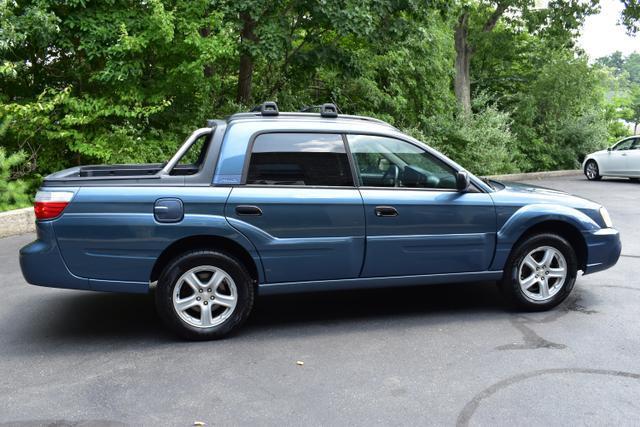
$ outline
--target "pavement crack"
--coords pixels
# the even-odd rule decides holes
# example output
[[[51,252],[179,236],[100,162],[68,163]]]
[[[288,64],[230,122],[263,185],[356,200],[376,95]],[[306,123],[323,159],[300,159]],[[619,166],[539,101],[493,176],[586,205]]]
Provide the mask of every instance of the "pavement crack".
[[[596,287],[616,288],[629,290],[640,291],[640,288],[632,287],[633,286],[615,285],[601,285]]]
[[[552,323],[571,312],[579,312],[587,315],[598,313],[598,311],[588,309],[579,303],[580,297],[578,293],[575,298],[569,301],[547,315],[543,318],[537,319],[522,315],[515,317],[510,317],[509,320],[513,327],[519,331],[522,335],[523,343],[512,343],[495,347],[496,350],[532,350],[544,348],[549,349],[564,349],[568,346],[550,341],[537,334],[529,325],[534,324],[545,324]]]
[[[619,377],[640,380],[640,374],[631,372],[611,370],[583,368],[557,368],[551,369],[539,370],[518,374],[498,382],[486,388],[472,398],[463,408],[457,417],[456,426],[461,427],[467,426],[482,401],[494,395],[499,391],[516,383],[524,381],[528,379],[545,375],[564,374],[581,374],[602,375]]]
[[[522,317],[518,318],[513,318],[509,319],[510,322],[522,335],[524,343],[520,344],[513,343],[496,347],[497,350],[525,350],[545,348],[552,349],[565,349],[567,345],[552,342],[541,337],[532,329],[525,324],[532,321]]]

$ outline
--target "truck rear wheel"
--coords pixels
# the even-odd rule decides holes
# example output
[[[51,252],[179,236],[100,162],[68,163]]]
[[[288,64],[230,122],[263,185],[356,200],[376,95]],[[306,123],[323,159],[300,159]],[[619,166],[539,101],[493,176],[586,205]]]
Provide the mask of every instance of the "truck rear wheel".
[[[543,311],[555,307],[567,298],[574,286],[577,275],[577,258],[574,250],[564,238],[556,234],[547,233],[530,236],[514,248],[506,264],[503,279],[500,285],[504,295],[517,307],[529,311]]]
[[[208,340],[221,338],[236,330],[249,316],[254,302],[254,289],[251,277],[244,265],[226,254],[214,251],[199,250],[188,252],[173,260],[163,271],[159,279],[155,297],[158,311],[164,322],[181,337],[192,340]]]

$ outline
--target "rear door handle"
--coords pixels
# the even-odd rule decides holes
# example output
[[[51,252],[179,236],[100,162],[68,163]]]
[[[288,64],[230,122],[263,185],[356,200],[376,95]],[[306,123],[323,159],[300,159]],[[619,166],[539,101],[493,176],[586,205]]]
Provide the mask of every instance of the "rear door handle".
[[[375,215],[379,217],[391,217],[398,216],[398,212],[395,207],[389,206],[376,206],[375,209]]]
[[[251,205],[240,205],[236,206],[235,210],[238,215],[247,216],[260,216],[262,215],[262,211],[259,207]]]

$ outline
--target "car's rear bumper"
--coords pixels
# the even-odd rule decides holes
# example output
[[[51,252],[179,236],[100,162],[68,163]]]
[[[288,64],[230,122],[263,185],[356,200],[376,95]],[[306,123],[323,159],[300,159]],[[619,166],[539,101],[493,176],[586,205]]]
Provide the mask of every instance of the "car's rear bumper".
[[[584,274],[588,274],[604,270],[615,265],[620,257],[622,245],[618,230],[611,228],[604,228],[598,230],[585,233],[585,238],[587,245],[587,262]]]
[[[38,239],[22,248],[20,252],[20,264],[23,276],[28,283],[39,286],[58,288],[117,292],[140,293],[146,293],[149,289],[148,283],[99,280],[79,277],[70,272],[63,259],[54,234],[53,223],[49,221],[38,221],[36,225]]]

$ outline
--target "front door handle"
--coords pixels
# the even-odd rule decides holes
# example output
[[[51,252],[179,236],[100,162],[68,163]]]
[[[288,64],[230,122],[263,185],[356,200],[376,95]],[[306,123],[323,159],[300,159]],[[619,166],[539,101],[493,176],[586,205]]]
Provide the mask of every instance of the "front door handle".
[[[245,216],[260,216],[262,215],[262,211],[259,207],[251,205],[240,205],[236,206],[235,210],[238,215]]]
[[[395,207],[389,206],[376,206],[374,212],[375,210],[375,215],[379,217],[391,217],[398,216],[398,212]]]

